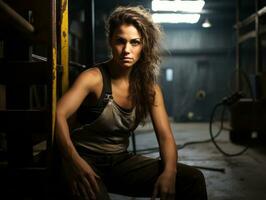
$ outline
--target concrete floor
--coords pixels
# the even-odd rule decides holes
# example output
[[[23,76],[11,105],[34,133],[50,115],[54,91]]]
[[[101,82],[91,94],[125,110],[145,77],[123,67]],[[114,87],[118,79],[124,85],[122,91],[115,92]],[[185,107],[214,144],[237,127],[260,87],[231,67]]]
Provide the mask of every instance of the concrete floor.
[[[225,172],[201,169],[205,176],[206,180],[208,196],[208,200],[262,200],[266,199],[266,144],[252,144],[250,148],[243,155],[235,157],[225,157],[216,149],[212,142],[192,145],[187,146],[179,151],[179,162],[191,165],[217,169],[223,168]],[[209,139],[209,127],[208,123],[171,123],[175,138],[178,145],[191,141],[195,141]],[[152,125],[149,123],[144,127],[136,129],[136,140],[137,150],[150,148],[158,146],[157,143],[156,138],[153,132]],[[233,153],[237,152],[243,148],[242,146],[232,144],[229,139],[228,131],[223,131],[217,139],[218,144],[220,144],[222,148],[228,152]],[[110,194],[112,200],[145,200],[150,198],[133,198],[114,194]],[[159,156],[158,152],[154,152],[145,155],[155,157]],[[133,149],[131,145],[129,149]]]

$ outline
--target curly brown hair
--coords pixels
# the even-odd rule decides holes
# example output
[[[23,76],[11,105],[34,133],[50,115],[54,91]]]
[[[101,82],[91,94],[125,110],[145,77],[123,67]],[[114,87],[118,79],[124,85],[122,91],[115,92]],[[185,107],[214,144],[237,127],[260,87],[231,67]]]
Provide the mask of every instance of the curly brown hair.
[[[149,106],[154,104],[155,95],[154,86],[157,81],[157,77],[159,73],[160,55],[160,48],[161,30],[158,24],[155,24],[152,19],[151,15],[145,8],[141,6],[129,7],[120,6],[115,9],[111,14],[108,19],[106,25],[106,29],[107,37],[110,43],[113,34],[116,29],[123,24],[132,25],[139,31],[142,37],[143,47],[140,58],[135,65],[131,71],[129,83],[130,87],[130,97],[134,106],[136,106],[136,123],[140,122],[144,123],[149,111]]]

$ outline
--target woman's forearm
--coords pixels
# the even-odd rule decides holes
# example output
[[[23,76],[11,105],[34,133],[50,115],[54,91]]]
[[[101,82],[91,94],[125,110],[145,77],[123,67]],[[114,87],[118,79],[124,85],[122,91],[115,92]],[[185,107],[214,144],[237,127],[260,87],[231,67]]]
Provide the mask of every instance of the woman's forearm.
[[[167,138],[160,141],[160,152],[162,160],[164,164],[164,171],[175,172],[176,172],[176,168],[177,164],[178,156],[177,150],[175,142],[172,138]]]
[[[76,160],[74,159],[78,157],[78,154],[71,140],[69,131],[69,127],[67,121],[67,119],[63,116],[59,116],[61,115],[57,114],[56,123],[55,139],[61,153],[64,159],[69,160]]]

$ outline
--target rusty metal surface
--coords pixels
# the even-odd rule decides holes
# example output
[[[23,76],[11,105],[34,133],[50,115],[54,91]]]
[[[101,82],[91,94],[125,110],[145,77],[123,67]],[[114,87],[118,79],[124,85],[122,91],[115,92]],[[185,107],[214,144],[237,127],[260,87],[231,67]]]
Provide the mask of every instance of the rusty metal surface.
[[[69,86],[69,52],[68,25],[68,0],[61,0],[60,20],[60,24],[61,34],[60,42],[61,50],[60,48],[61,54],[61,63],[63,67],[62,82],[62,93],[64,94],[68,88]]]

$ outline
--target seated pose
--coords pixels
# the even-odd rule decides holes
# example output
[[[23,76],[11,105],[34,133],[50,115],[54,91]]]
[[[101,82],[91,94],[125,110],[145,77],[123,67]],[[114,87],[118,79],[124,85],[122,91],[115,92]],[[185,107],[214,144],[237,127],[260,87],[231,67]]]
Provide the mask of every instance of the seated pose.
[[[112,53],[112,58],[106,62],[100,63],[81,73],[73,85],[63,96],[57,104],[56,125],[56,140],[63,162],[63,168],[73,199],[92,199],[103,200],[110,199],[108,192],[130,196],[149,197],[153,199],[157,197],[163,200],[177,199],[182,200],[207,200],[207,195],[204,177],[200,171],[192,167],[177,162],[177,149],[166,111],[161,90],[157,83],[158,67],[160,62],[159,49],[161,31],[158,25],[153,22],[150,13],[140,6],[134,7],[118,7],[111,14],[106,25],[107,36]],[[130,153],[127,151],[130,134],[137,127],[139,123],[143,123],[148,114],[150,115],[159,145],[160,153],[160,160]],[[67,120],[82,105],[86,105],[80,115],[84,124],[70,133],[69,126]]]

